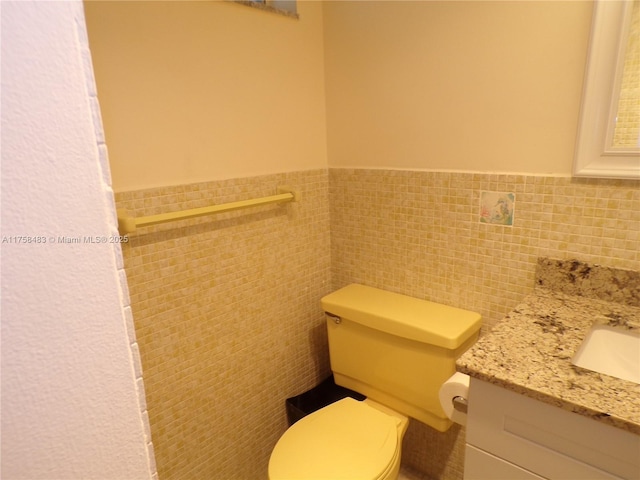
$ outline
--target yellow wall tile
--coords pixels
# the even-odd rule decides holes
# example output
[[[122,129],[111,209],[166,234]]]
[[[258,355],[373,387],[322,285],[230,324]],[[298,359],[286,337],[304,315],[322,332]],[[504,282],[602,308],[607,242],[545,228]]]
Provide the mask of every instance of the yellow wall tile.
[[[178,210],[190,201],[189,193],[203,193],[196,201],[211,204],[273,194],[278,184],[293,184],[302,191],[302,202],[153,227],[139,231],[123,249],[142,361],[150,419],[160,479],[217,478],[264,479],[271,449],[285,428],[284,399],[316,384],[329,371],[323,317],[318,301],[324,293],[354,281],[480,312],[489,328],[532,290],[537,256],[576,258],[615,267],[640,269],[640,181],[576,180],[565,177],[355,169],[329,169],[245,178],[115,194],[118,208],[126,208],[136,215],[148,215],[147,209]],[[434,478],[461,479],[464,429],[455,427],[444,435],[412,421],[404,446],[404,462]],[[479,223],[480,191],[493,189],[516,193],[515,221],[512,227]]]

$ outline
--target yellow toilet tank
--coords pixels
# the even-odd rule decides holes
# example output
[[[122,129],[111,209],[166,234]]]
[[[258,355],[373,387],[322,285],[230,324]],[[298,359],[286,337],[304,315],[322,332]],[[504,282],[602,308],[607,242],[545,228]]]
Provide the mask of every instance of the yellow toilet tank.
[[[470,311],[431,302],[358,284],[352,284],[322,298],[321,303],[326,313],[331,366],[337,384],[354,390],[399,412],[416,419],[440,431],[445,431],[453,424],[445,415],[440,405],[438,394],[440,387],[455,371],[455,360],[477,340],[481,324],[481,315]]]

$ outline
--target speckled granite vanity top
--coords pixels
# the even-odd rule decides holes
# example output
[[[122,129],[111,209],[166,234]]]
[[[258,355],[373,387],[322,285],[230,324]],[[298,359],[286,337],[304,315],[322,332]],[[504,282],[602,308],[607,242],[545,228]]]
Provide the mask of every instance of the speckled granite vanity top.
[[[564,261],[541,258],[536,273],[536,289],[457,361],[458,370],[471,376],[559,407],[640,435],[640,385],[571,365],[571,359],[593,324],[597,322],[640,331],[640,272],[609,268],[573,261]]]

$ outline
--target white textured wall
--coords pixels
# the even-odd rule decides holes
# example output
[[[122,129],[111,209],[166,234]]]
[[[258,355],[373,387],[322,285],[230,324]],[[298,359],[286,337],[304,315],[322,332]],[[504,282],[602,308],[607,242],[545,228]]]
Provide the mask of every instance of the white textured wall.
[[[132,331],[128,331],[128,298],[119,245],[84,243],[84,236],[97,240],[115,233],[114,207],[92,73],[81,2],[1,2],[2,57],[2,452],[2,479],[142,479],[155,477],[151,443],[146,431],[146,415],[140,365]],[[81,243],[63,243],[61,237],[82,238]]]

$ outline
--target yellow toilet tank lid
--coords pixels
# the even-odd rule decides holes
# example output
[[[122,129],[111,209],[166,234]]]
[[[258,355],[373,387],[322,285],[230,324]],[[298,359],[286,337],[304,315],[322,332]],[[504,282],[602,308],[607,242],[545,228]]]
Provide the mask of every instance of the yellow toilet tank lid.
[[[456,349],[477,332],[481,326],[481,315],[475,312],[415,298],[359,284],[351,284],[322,298],[321,303],[324,311],[387,333],[449,349]]]
[[[386,414],[352,398],[344,398],[305,417],[290,427],[279,440],[272,453],[269,464],[269,480],[307,479],[312,480],[331,480],[377,479],[384,473],[396,454],[398,447],[398,419]]]

